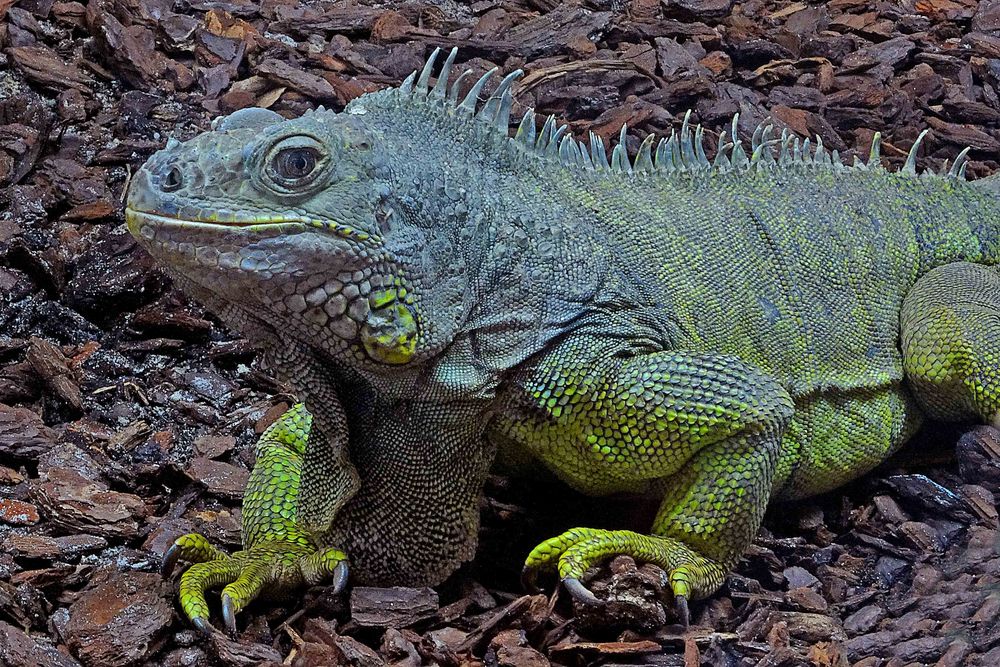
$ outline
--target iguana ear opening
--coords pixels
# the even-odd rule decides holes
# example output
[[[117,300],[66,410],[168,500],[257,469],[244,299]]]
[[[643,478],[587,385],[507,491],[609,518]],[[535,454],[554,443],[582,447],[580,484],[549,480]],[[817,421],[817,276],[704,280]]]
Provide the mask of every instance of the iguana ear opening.
[[[398,301],[393,301],[381,307],[371,309],[360,332],[362,344],[369,357],[375,361],[392,365],[399,365],[407,363],[414,357],[419,329],[416,314],[412,307]]]

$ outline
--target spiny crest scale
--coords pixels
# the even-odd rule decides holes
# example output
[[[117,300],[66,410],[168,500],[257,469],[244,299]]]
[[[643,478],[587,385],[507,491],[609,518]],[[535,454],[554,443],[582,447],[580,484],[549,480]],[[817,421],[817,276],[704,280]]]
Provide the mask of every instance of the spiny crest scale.
[[[774,125],[762,123],[754,130],[747,148],[737,133],[739,114],[733,116],[729,131],[720,131],[715,158],[710,161],[706,155],[702,125],[691,128],[691,110],[686,112],[679,132],[672,130],[670,136],[656,141],[654,134],[647,135],[640,144],[635,159],[630,161],[627,150],[628,127],[624,124],[609,158],[603,138],[590,131],[587,143],[578,141],[567,134],[569,125],[559,124],[551,114],[538,130],[534,110],[529,108],[523,116],[511,141],[525,152],[558,161],[569,167],[626,174],[724,173],[790,167],[869,170],[881,169],[881,133],[874,134],[867,162],[856,157],[852,165],[844,165],[837,150],[828,152],[819,136],[802,139],[783,128],[780,137],[773,137]],[[454,113],[476,119],[507,135],[513,103],[513,85],[524,73],[519,69],[508,74],[487,98],[480,100],[484,86],[499,69],[495,67],[481,76],[459,103],[460,87],[473,72],[466,70],[450,83],[457,48],[450,49],[432,88],[429,82],[441,49],[436,48],[420,71],[414,71],[395,91],[403,98],[431,101]],[[950,166],[946,163],[937,174],[928,170],[921,174],[965,180],[969,149],[965,148]],[[924,129],[912,145],[900,173],[917,176],[916,161],[920,146],[929,130]]]

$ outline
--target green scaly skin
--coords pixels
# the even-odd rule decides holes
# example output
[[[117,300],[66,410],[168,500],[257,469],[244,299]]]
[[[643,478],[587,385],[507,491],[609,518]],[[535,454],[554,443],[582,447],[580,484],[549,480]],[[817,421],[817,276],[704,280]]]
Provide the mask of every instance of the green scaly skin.
[[[223,616],[229,632],[235,632],[235,615],[265,590],[271,599],[281,599],[305,585],[315,585],[333,578],[335,588],[342,588],[346,583],[347,556],[337,548],[320,548],[298,524],[297,513],[301,467],[312,420],[304,405],[298,404],[285,413],[262,434],[256,448],[257,460],[249,480],[244,500],[242,531],[245,549],[230,556],[212,545],[202,535],[191,533],[177,538],[164,556],[163,573],[168,577],[179,559],[194,563],[182,576],[180,586],[181,608],[193,624],[204,632],[209,632],[209,608],[204,594],[208,588],[222,585]]]
[[[526,576],[555,569],[575,598],[595,601],[580,580],[587,568],[618,553],[664,566],[683,617],[688,601],[714,592],[759,529],[767,503],[827,491],[869,471],[907,440],[925,417],[997,422],[1000,285],[992,267],[1000,257],[996,182],[967,183],[959,168],[949,175],[915,175],[915,148],[901,173],[882,169],[875,144],[868,164],[848,168],[824,150],[757,134],[748,149],[722,135],[721,161],[710,166],[686,122],[679,136],[655,151],[644,141],[632,162],[620,144],[608,159],[600,139],[583,148],[550,122],[539,132],[529,112],[513,138],[507,135],[515,72],[484,102],[477,102],[481,81],[462,103],[448,82],[454,51],[431,88],[432,59],[416,81],[356,99],[340,114],[320,110],[289,121],[261,108],[236,112],[199,137],[156,153],[132,180],[126,214],[130,231],[187,291],[264,349],[276,372],[296,388],[316,422],[273,458],[262,457],[248,486],[245,508],[247,555],[224,558],[201,538],[182,537],[177,549],[200,563],[181,577],[185,612],[202,625],[207,617],[202,590],[228,581],[227,622],[266,582],[291,588],[310,578],[288,564],[334,548],[322,572],[349,553],[355,582],[430,586],[474,555],[480,490],[493,462],[538,461],[582,493],[651,493],[662,500],[649,534],[574,528],[537,546],[526,558]]]

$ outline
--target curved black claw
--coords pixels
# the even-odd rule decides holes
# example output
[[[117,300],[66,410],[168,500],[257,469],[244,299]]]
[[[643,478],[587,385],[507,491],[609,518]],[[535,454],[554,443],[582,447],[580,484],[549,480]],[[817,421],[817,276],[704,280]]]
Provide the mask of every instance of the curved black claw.
[[[213,628],[209,622],[205,618],[197,617],[199,618],[192,619],[192,623],[202,634],[206,636],[210,636],[213,632]]]
[[[170,577],[180,557],[181,547],[174,542],[167,550],[164,554],[160,569],[161,576],[166,579]]]
[[[228,594],[222,594],[222,614],[227,631],[230,636],[234,638],[237,636],[237,632],[234,607],[232,599]]]
[[[598,598],[576,578],[569,577],[562,580],[562,584],[575,600],[585,605],[592,606],[597,606],[603,604],[603,601]]]
[[[537,569],[526,565],[523,568],[521,573],[520,580],[522,587],[530,593],[537,594],[541,592],[537,584]]]
[[[687,597],[683,595],[677,595],[675,598],[675,610],[684,628],[688,628],[690,625],[690,615]]]
[[[347,561],[341,561],[335,568],[332,577],[332,583],[334,595],[340,594],[346,587],[349,579],[349,567]]]

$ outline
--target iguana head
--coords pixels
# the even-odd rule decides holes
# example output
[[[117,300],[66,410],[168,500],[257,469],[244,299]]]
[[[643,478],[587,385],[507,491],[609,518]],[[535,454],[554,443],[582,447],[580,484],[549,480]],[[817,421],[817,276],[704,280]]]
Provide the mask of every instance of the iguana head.
[[[341,113],[319,110],[289,121],[265,109],[246,109],[219,120],[212,129],[186,142],[173,142],[147,160],[130,185],[126,215],[129,229],[157,260],[180,278],[180,285],[235,328],[292,338],[325,351],[386,386],[446,385],[448,396],[486,391],[509,369],[528,358],[573,322],[601,283],[606,250],[585,221],[594,214],[584,201],[556,194],[601,171],[621,173],[628,160],[621,145],[609,165],[600,141],[593,137],[594,153],[568,136],[552,117],[539,129],[529,108],[512,137],[508,133],[513,102],[512,87],[522,71],[510,72],[489,95],[481,94],[493,70],[469,85],[468,71],[450,80],[455,49],[444,59],[431,86],[437,52],[399,87],[358,97]]]
[[[447,345],[463,315],[467,289],[464,260],[453,238],[457,231],[432,220],[417,219],[399,201],[400,152],[364,114],[317,111],[291,121],[264,109],[245,109],[215,122],[213,129],[183,143],[174,141],[151,157],[134,178],[129,190],[126,217],[129,230],[153,255],[217,312],[230,308],[268,324],[279,332],[361,365],[381,367],[411,363],[434,356]]]

